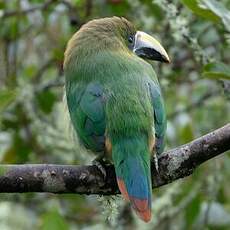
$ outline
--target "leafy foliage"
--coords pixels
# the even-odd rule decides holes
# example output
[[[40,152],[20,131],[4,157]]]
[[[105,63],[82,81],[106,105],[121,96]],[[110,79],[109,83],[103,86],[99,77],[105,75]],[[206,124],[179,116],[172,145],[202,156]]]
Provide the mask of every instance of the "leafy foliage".
[[[230,67],[226,65],[223,63],[217,62],[213,62],[215,63],[209,63],[204,66],[203,73],[204,77],[210,78],[213,79],[225,79],[230,80]]]

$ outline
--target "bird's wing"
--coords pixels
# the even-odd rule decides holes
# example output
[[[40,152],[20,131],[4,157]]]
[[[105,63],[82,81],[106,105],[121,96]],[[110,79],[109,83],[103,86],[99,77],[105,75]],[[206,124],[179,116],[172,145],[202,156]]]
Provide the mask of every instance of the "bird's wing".
[[[104,97],[103,90],[102,86],[97,82],[92,82],[88,84],[79,83],[79,84],[71,84],[69,88],[66,89],[67,99],[68,106],[72,122],[81,142],[83,143],[85,147],[94,151],[99,152],[104,150],[104,145],[105,139],[104,141],[105,126]],[[74,85],[73,88],[70,87]]]
[[[164,106],[163,97],[162,97],[160,88],[158,84],[153,81],[149,81],[148,84],[148,86],[150,94],[151,99],[151,103],[153,107],[154,113],[154,127],[155,131],[156,143],[155,147],[157,154],[159,154],[163,152],[164,146],[164,138],[166,130],[167,121],[166,120],[166,114]]]

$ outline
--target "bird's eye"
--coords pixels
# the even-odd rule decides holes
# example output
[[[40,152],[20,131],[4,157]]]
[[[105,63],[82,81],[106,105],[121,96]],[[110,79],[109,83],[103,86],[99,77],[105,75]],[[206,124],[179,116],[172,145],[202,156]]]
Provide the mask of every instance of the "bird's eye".
[[[132,35],[131,34],[128,38],[129,43],[133,43],[133,39],[134,40]]]

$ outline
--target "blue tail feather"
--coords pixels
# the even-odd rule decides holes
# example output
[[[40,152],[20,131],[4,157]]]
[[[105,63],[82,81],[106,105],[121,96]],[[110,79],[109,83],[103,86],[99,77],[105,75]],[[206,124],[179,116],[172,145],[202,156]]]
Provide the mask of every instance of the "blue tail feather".
[[[146,136],[138,136],[136,137],[132,137],[119,139],[112,143],[112,152],[117,178],[124,183],[125,188],[120,187],[121,193],[125,190],[127,191],[130,202],[131,200],[132,205],[136,212],[143,212],[151,210],[151,195],[152,197],[150,166],[150,153],[148,147],[148,142]]]

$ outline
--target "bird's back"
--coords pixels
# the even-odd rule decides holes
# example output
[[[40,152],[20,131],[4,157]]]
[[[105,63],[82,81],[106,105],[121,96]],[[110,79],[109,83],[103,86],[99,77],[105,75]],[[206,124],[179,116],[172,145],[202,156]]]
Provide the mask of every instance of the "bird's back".
[[[153,121],[153,111],[148,90],[148,81],[152,81],[146,70],[152,67],[141,61],[115,53],[114,55],[102,54],[98,54],[88,60],[88,67],[76,68],[67,78],[66,85],[67,102],[74,127],[82,142],[86,147],[94,151],[104,151],[104,147],[105,139],[104,135],[106,130],[110,130],[111,133],[130,135],[139,131],[148,133],[152,131]]]

